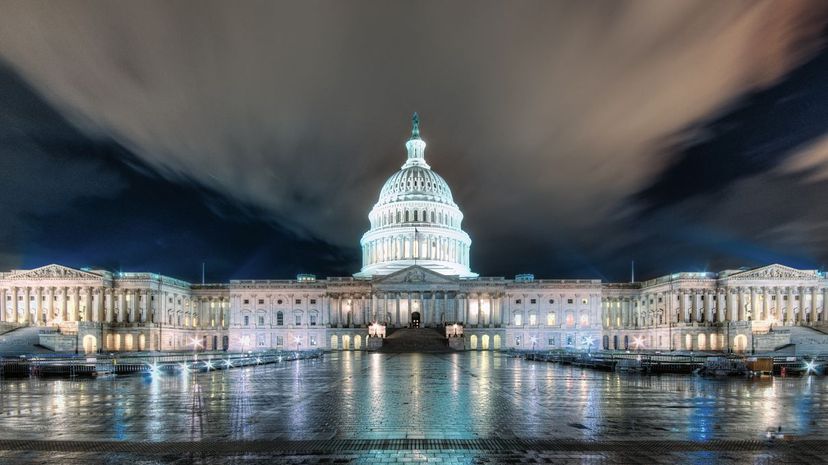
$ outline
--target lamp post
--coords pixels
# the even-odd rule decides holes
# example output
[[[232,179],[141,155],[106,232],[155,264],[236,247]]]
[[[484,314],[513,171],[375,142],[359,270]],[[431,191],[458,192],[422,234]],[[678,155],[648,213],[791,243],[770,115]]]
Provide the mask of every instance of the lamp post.
[[[190,343],[193,347],[193,359],[194,365],[197,361],[197,349],[202,346],[200,342],[195,338],[191,338]]]
[[[532,343],[532,351],[534,355],[535,347],[537,342],[537,338],[535,336],[531,336],[530,339],[530,340]]]
[[[296,343],[297,349],[295,350],[299,351],[299,346],[301,345],[302,337],[300,336],[296,336],[295,338],[294,336],[294,342]]]

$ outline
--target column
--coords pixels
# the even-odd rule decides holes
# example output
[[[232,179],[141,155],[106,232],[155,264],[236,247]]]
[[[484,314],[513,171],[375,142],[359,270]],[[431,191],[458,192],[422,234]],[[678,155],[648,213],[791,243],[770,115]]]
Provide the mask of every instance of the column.
[[[31,321],[30,304],[30,297],[31,287],[25,287],[24,290],[24,323],[28,325]]]
[[[760,319],[761,316],[758,308],[757,299],[758,295],[754,286],[750,286],[750,296],[751,316],[751,320],[755,320]]]
[[[826,317],[828,314],[828,287],[826,287],[822,289],[823,294],[822,307],[821,317],[821,321],[826,321]]]
[[[113,299],[112,293],[113,293],[112,289],[104,289],[104,302],[105,312],[104,321],[108,323],[112,323],[114,321],[113,316]]]
[[[686,323],[688,322],[687,316],[687,312],[685,296],[685,291],[680,290],[678,291],[679,297],[679,313],[681,316],[681,322]]]
[[[770,301],[769,303],[770,296],[768,287],[762,287],[763,302],[762,309],[762,315],[764,320],[770,320]]]
[[[804,314],[806,310],[805,303],[805,298],[806,292],[804,286],[798,286],[798,295],[799,299],[798,310],[795,316],[795,320],[797,324],[802,324],[804,321]]]
[[[741,322],[746,320],[745,310],[744,291],[740,286],[737,290],[738,294],[737,295],[737,321]]]
[[[69,321],[68,304],[68,287],[62,287],[60,291],[60,297],[59,301],[60,307],[60,316],[62,321]]]
[[[704,296],[705,302],[705,312],[704,321],[709,324],[714,321],[713,310],[713,299],[714,295],[715,295],[713,291],[706,291]]]
[[[400,328],[402,322],[401,317],[401,311],[400,307],[401,299],[401,293],[398,292],[394,293],[395,309],[395,326]]]
[[[780,322],[784,322],[783,304],[784,304],[782,296],[782,288],[778,286],[775,289],[775,294],[776,298],[775,303],[776,314],[775,317],[776,321]]]
[[[793,324],[794,319],[793,315],[794,311],[794,299],[793,286],[787,288],[787,310],[786,314],[785,319],[786,324]]]
[[[816,323],[818,315],[817,310],[817,287],[810,287],[811,301],[810,305],[811,309],[811,315],[810,322],[812,325]]]
[[[727,322],[733,321],[733,311],[732,298],[733,298],[731,290],[727,287],[724,291],[724,295],[725,299],[724,303],[725,307],[724,317],[724,321]]]
[[[33,322],[39,326],[43,323],[42,294],[42,287],[39,286],[34,289],[35,298],[34,313],[35,317]]]

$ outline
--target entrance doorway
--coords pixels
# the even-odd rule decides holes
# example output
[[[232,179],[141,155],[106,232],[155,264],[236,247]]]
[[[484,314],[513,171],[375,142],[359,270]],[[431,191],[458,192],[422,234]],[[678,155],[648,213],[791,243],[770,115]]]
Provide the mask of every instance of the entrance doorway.
[[[420,326],[420,313],[415,311],[411,315],[411,324],[412,328],[419,328]]]

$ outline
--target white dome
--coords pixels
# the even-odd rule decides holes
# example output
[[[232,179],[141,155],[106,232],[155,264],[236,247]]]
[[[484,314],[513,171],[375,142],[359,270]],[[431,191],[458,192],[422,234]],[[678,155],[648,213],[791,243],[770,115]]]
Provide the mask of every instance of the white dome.
[[[403,168],[388,179],[381,190],[377,206],[397,201],[418,200],[433,201],[455,206],[450,189],[445,180],[431,169],[418,165],[414,165]]]
[[[424,158],[425,143],[419,136],[419,122],[415,112],[412,136],[406,144],[408,157],[401,169],[390,177],[382,187],[378,200],[369,214],[371,229],[363,235],[361,242],[363,253],[363,268],[355,276],[365,278],[389,274],[412,265],[419,265],[444,274],[465,277],[477,277],[469,269],[469,252],[471,240],[461,227],[463,215],[453,200],[450,188],[444,179],[432,170]]]

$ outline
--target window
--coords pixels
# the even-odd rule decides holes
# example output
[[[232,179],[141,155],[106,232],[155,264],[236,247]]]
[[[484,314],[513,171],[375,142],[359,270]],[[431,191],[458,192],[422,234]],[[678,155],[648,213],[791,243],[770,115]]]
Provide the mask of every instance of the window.
[[[522,315],[520,314],[515,314],[514,317],[514,324],[517,326],[521,326],[522,324]]]
[[[589,303],[588,301],[589,300],[585,298],[583,299],[582,300],[582,304],[584,304],[585,305]]]
[[[283,312],[279,311],[278,313],[277,311],[276,317],[277,325],[282,326],[284,323],[284,317]]]
[[[587,314],[582,314],[581,317],[580,321],[580,325],[584,326],[588,326],[589,324],[589,318]]]
[[[302,302],[302,300],[300,299],[296,299],[295,302],[295,304],[301,304]]]
[[[296,314],[295,317],[295,325],[301,325],[301,314]]]
[[[536,325],[537,323],[536,315],[534,314],[530,314],[529,319],[529,324],[532,326]]]
[[[249,316],[245,315],[247,316],[244,316],[244,326],[249,326]]]
[[[548,346],[554,346],[556,345],[556,341],[554,337],[549,337],[548,340]]]
[[[259,299],[258,302],[259,305],[263,305],[264,303],[264,299]]]
[[[261,314],[258,318],[258,325],[260,326],[264,326],[265,322],[264,316],[261,316]]]
[[[519,336],[515,336],[515,346],[520,346],[521,342],[521,336],[517,335]]]
[[[555,303],[554,299],[550,299],[549,302],[549,304],[553,304]]]
[[[522,303],[522,299],[516,299],[515,302],[515,304],[520,304]]]
[[[316,336],[310,336],[309,341],[310,346],[315,346],[317,345]]]
[[[283,336],[276,336],[276,345],[279,346],[283,346]]]
[[[573,302],[573,299],[567,299],[567,303],[570,304],[574,303]]]
[[[535,304],[537,303],[537,299],[533,299],[535,298],[531,299],[530,300],[530,304]]]
[[[278,306],[279,305],[283,304],[283,300],[282,299],[278,299],[277,302]]]
[[[258,335],[257,340],[257,346],[259,347],[263,347],[267,344],[266,343],[265,335]]]
[[[663,302],[663,298],[661,297],[659,297],[658,300],[659,303],[662,303]],[[703,296],[702,297],[703,299]]]
[[[310,299],[310,304],[315,304],[317,303],[316,299]]]
[[[243,304],[248,305],[249,303],[249,299],[244,299],[243,302]]]
[[[315,314],[311,314],[310,317],[310,325],[312,326],[316,326],[317,322],[317,315]]]
[[[556,323],[556,314],[554,313],[548,313],[547,316],[547,325],[550,326],[554,326]]]

